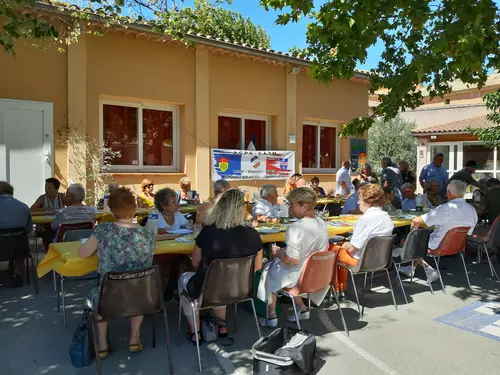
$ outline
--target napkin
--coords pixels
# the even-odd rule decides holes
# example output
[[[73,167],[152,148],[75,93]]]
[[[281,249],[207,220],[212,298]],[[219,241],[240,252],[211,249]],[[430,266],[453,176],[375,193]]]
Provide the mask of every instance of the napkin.
[[[188,237],[178,237],[180,238],[176,238],[175,241],[185,243],[194,244],[195,242],[194,240]]]

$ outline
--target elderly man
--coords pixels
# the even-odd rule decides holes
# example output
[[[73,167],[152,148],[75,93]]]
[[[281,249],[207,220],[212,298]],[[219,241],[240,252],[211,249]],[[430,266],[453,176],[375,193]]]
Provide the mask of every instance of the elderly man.
[[[461,227],[469,227],[470,229],[468,233],[470,236],[473,232],[478,220],[476,210],[470,205],[463,198],[466,193],[467,186],[463,181],[454,180],[447,185],[447,196],[448,202],[437,207],[428,213],[414,219],[412,225],[412,229],[417,228],[423,224],[429,227],[435,227],[431,235],[429,241],[429,249],[433,250],[437,249],[448,231],[454,228]],[[425,267],[430,282],[438,279],[437,272],[424,262],[418,264]],[[401,273],[406,274],[406,270],[401,269]]]
[[[96,212],[94,207],[85,206],[83,202],[85,199],[85,188],[80,184],[74,184],[69,186],[65,194],[64,201],[67,207],[64,208],[57,212],[56,218],[51,225],[54,233],[58,232],[60,225],[65,224],[73,224],[91,222],[89,223],[94,223],[95,219],[94,217]]]
[[[352,182],[351,184],[350,169],[350,165],[351,167],[350,161],[347,160],[343,162],[343,167],[338,170],[336,174],[336,194],[342,196],[347,196],[351,193],[351,188]]]
[[[8,182],[0,181],[0,229],[4,229],[25,228],[27,233],[31,232],[33,228],[31,212],[28,206],[17,199],[13,198],[14,193],[14,189]],[[23,281],[24,259],[21,253],[19,258],[14,260],[13,287],[19,287],[23,286]]]
[[[403,196],[402,207],[404,211],[416,210],[415,193],[415,189],[413,184],[409,183],[404,183],[401,188]]]
[[[397,167],[393,163],[390,157],[384,157],[381,162],[382,169],[381,178],[381,183],[382,187],[391,187],[394,193],[394,201],[390,203],[397,208],[401,208],[402,195],[401,190],[401,186],[403,185],[403,181],[401,173]]]
[[[449,175],[445,167],[442,165],[444,161],[444,153],[436,153],[433,158],[433,162],[429,164],[424,166],[420,174],[419,179],[420,184],[423,189],[425,189],[425,181],[430,180],[436,179],[439,183],[440,193],[441,198],[445,198],[446,194],[446,184],[449,178]]]
[[[486,184],[487,188],[487,192],[481,198],[480,204],[477,208],[477,214],[481,216],[482,215],[486,215],[491,225],[500,214],[500,181],[495,178],[490,178]]]
[[[276,187],[273,185],[265,185],[260,188],[260,192],[261,200],[255,203],[252,212],[252,216],[259,222],[279,222],[280,208],[278,204],[278,193]]]
[[[362,211],[361,210],[360,211],[358,190],[363,186],[368,184],[368,182],[366,182],[362,181],[357,184],[355,184],[355,190],[347,199],[343,207],[342,206],[341,214],[348,214],[361,215]]]

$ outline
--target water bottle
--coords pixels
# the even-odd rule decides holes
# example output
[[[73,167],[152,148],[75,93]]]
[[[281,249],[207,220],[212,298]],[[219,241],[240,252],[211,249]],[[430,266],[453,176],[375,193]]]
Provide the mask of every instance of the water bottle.
[[[108,204],[109,198],[109,194],[107,191],[105,194],[104,192],[103,203],[103,211],[106,212],[110,212],[110,209]]]
[[[146,226],[146,227],[152,231],[155,235],[158,234],[158,226],[159,214],[158,210],[154,209],[148,214],[148,220]]]
[[[416,209],[417,212],[422,212],[423,210],[424,205],[425,201],[425,196],[421,194],[420,194],[415,197]]]
[[[280,222],[283,224],[287,224],[289,221],[289,208],[287,204],[281,204],[280,215]]]

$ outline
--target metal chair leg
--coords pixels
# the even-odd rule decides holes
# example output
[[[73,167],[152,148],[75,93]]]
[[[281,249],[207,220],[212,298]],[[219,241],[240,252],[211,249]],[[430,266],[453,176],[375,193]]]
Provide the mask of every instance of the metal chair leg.
[[[342,311],[339,299],[334,287],[332,285],[331,290],[332,294],[334,295],[337,306],[339,311],[344,328],[346,335],[349,336],[349,332],[344,316],[343,311]]]
[[[386,272],[388,279],[389,284],[392,297],[396,311],[398,311],[398,308],[394,293],[392,283],[390,278],[390,274],[388,269],[386,267]]]
[[[102,371],[101,362],[99,354],[98,343],[97,339],[98,335],[97,323],[94,316],[92,314],[89,318],[89,322],[92,328],[91,327],[93,334],[93,345],[94,349],[97,368],[98,375],[102,375]]]
[[[414,261],[411,262],[412,268],[412,272],[409,274],[411,275],[410,278],[410,282],[413,283],[414,269],[415,271]]]
[[[307,297],[308,299],[308,309],[310,312],[311,308],[311,302],[310,295],[309,293]]]
[[[62,307],[63,319],[64,327],[67,327],[66,317],[65,302],[64,283],[64,278],[62,275],[60,279],[61,289],[61,293]]]
[[[177,336],[177,343],[180,344],[180,331],[181,327],[182,311],[182,306],[183,298],[182,293],[179,298],[180,302],[179,303],[179,314]]]
[[[29,286],[30,282],[30,273],[29,260],[29,256],[30,256],[29,254],[26,258],[26,270],[25,268],[26,274],[27,283]]]
[[[152,314],[152,347],[155,348],[156,348],[156,314]]]
[[[437,260],[435,256],[434,258],[435,264],[436,265],[436,269],[438,273],[442,289],[443,293],[446,294],[445,288],[441,273],[440,274],[439,265],[439,256]],[[428,279],[429,285],[430,283]]]
[[[396,276],[402,291],[402,293],[404,297],[406,304],[408,304],[407,296],[405,292],[403,284],[400,276],[399,273],[400,264],[397,265],[393,260],[393,264],[396,272]]]
[[[35,289],[35,293],[38,294],[39,294],[38,281],[38,276],[36,272],[36,267],[35,265],[32,269],[33,275],[32,274]],[[32,257],[32,261],[33,263],[33,259]]]
[[[198,331],[197,322],[196,311],[195,307],[194,302],[190,302],[191,305],[193,320],[195,334],[196,344],[198,359],[200,373],[204,372],[203,371],[201,361],[200,351],[199,342]]]
[[[463,252],[460,252],[460,257],[462,261],[462,263],[464,267],[466,278],[468,283],[469,289],[472,289],[469,278],[468,273],[468,272],[465,261],[464,257]]]
[[[291,298],[294,312],[296,320],[297,325],[299,330],[301,329],[299,318],[297,310],[295,301],[293,297],[292,296],[288,296]]]
[[[233,330],[235,334],[237,331],[237,317],[238,305],[236,302],[234,305],[234,313],[233,326]]]
[[[260,338],[262,337],[261,333],[260,326],[257,315],[254,302],[253,299],[250,299],[251,303],[256,324],[259,337]]]
[[[171,375],[172,375],[174,371],[173,366],[172,358],[171,345],[169,332],[169,328],[166,310],[164,306],[163,311],[164,321],[166,338],[167,352],[168,359],[169,363],[169,370]]]
[[[370,292],[373,288],[373,284],[374,272],[371,273],[370,284]]]
[[[53,281],[54,291],[58,292],[57,291],[57,284],[58,286],[57,279],[57,275],[55,271],[54,270],[52,271],[53,277]]]
[[[350,270],[348,270],[348,271],[351,276],[351,278],[355,295],[356,301],[357,301],[359,317],[361,319],[363,318],[363,314],[362,313],[359,299],[358,295],[354,278],[354,276]]]
[[[54,275],[55,279],[54,280],[56,288],[57,302],[57,312],[60,312],[60,292],[60,284],[58,278],[58,276],[55,272]]]
[[[489,256],[488,250],[486,244],[484,244],[484,250],[486,254],[490,269],[493,278],[494,277],[498,280],[496,281],[500,281],[498,276]]]

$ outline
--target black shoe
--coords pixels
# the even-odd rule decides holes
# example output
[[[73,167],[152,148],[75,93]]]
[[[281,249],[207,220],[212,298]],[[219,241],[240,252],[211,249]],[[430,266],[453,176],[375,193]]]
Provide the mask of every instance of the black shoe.
[[[339,301],[343,301],[347,300],[348,295],[347,292],[348,291],[340,291],[339,294]]]
[[[14,274],[13,276],[12,283],[12,287],[16,288],[21,287],[25,286],[24,285],[23,279],[22,275]]]

